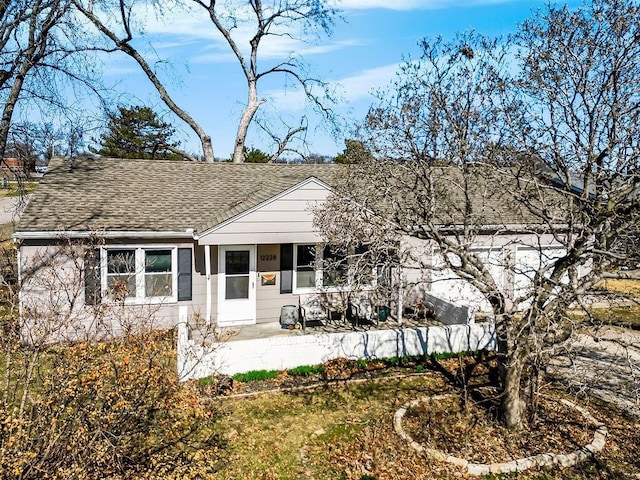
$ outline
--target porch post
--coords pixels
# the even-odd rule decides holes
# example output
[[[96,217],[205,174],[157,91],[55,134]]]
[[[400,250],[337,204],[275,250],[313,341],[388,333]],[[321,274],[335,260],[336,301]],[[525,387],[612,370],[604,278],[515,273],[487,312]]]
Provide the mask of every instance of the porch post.
[[[205,250],[205,262],[206,284],[206,315],[205,320],[207,325],[211,324],[212,300],[212,296],[211,265],[211,245],[206,245]]]
[[[397,320],[400,325],[402,324],[403,304],[403,288],[402,271],[402,267],[398,265],[398,289],[397,312]]]

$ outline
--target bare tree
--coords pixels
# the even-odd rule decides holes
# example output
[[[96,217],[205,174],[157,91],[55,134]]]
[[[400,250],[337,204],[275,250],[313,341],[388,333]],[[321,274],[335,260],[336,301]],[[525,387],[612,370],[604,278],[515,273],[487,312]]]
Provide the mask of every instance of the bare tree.
[[[135,5],[135,1],[129,2],[122,0],[101,0],[97,1],[91,0],[70,0],[78,10],[82,14],[94,25],[110,45],[101,49],[107,52],[121,51],[136,61],[144,73],[149,79],[167,107],[191,128],[197,135],[201,143],[205,161],[214,162],[214,153],[211,139],[197,122],[184,110],[175,103],[154,69],[140,52],[132,45],[135,29],[133,25],[136,19],[132,17],[132,11]],[[162,14],[162,7],[159,2],[152,2]],[[180,153],[194,160],[195,158],[181,151]]]
[[[69,0],[17,0],[0,3],[0,98],[2,105],[0,112],[0,158],[4,158],[9,139],[13,141],[13,148],[33,143],[30,138],[24,139],[25,125],[31,122],[34,111],[46,111],[49,119],[65,115],[70,119],[73,115],[73,110],[64,96],[72,89],[82,89],[102,96],[100,85],[96,78],[95,65],[91,56],[92,48],[87,42],[87,33],[74,17]],[[43,141],[45,132],[52,143],[55,127],[52,122],[47,127],[50,131],[46,133],[42,127],[39,137]],[[21,117],[22,123],[16,123],[16,115]]]
[[[315,89],[327,86],[317,79],[305,76],[305,68],[300,59],[292,54],[289,59],[260,69],[258,59],[261,46],[267,38],[275,36],[297,38],[296,31],[301,30],[304,34],[320,32],[329,34],[335,16],[337,11],[321,0],[296,0],[274,1],[250,0],[245,3],[249,11],[246,22],[250,25],[252,36],[249,41],[250,50],[246,53],[234,35],[242,19],[235,10],[229,8],[233,2],[228,2],[220,8],[216,0],[194,0],[196,4],[206,9],[215,27],[223,36],[239,63],[247,83],[247,101],[239,121],[234,148],[233,159],[234,163],[243,162],[242,154],[248,130],[261,104],[267,101],[258,97],[258,82],[263,78],[277,74],[286,75],[300,86],[308,98],[326,114],[330,113],[322,103]],[[288,134],[302,132],[304,128],[298,127],[295,131],[291,128],[285,137],[288,143]],[[278,142],[278,151],[283,151],[282,140]]]
[[[355,162],[347,168],[336,195],[318,219],[331,241],[359,237],[361,242],[383,241],[385,236],[422,246],[421,254],[409,259],[412,268],[425,272],[423,283],[433,286],[444,279],[467,290],[466,297],[489,311],[497,327],[500,367],[498,392],[503,420],[509,428],[523,428],[535,397],[538,377],[549,359],[586,321],[577,322],[570,312],[581,308],[590,319],[589,295],[603,278],[639,278],[639,273],[618,268],[638,264],[637,242],[619,242],[637,227],[640,215],[638,160],[640,135],[636,125],[640,108],[640,30],[635,20],[640,12],[634,1],[597,0],[578,10],[550,7],[524,23],[515,37],[499,42],[468,33],[448,43],[439,40],[422,42],[422,58],[404,65],[389,92],[382,92],[362,127],[361,137],[376,158]],[[382,217],[385,228],[372,228],[369,219]]]
[[[4,104],[0,121],[0,159],[4,156],[7,139],[16,106],[35,70],[44,67],[51,57],[64,57],[67,51],[56,42],[56,36],[61,34],[60,27],[65,20],[68,13],[68,3],[64,0],[38,0],[34,2],[21,1],[3,2],[0,7],[0,94]]]
[[[313,106],[328,118],[333,117],[328,105],[332,100],[327,84],[307,74],[306,65],[301,58],[292,52],[287,59],[259,67],[259,59],[265,40],[272,36],[305,41],[320,33],[329,35],[337,10],[321,0],[293,0],[264,2],[260,0],[234,1],[198,0],[180,1],[184,5],[191,4],[203,9],[212,22],[215,30],[221,34],[240,66],[247,83],[247,100],[239,121],[234,148],[233,161],[240,164],[244,159],[243,152],[248,131],[261,105],[268,101],[259,97],[258,88],[260,80],[268,76],[283,75],[300,87]],[[120,50],[135,60],[155,87],[164,103],[199,136],[206,161],[214,161],[213,149],[211,139],[191,116],[176,104],[162,81],[142,53],[133,45],[135,16],[133,12],[136,1],[116,0],[72,0],[81,13],[85,15],[112,44],[107,50]],[[292,127],[282,122],[286,132],[282,135],[276,134],[273,128],[263,121],[259,124],[273,140],[276,148],[272,161],[285,151],[292,139],[306,131],[305,121]],[[241,36],[247,29],[251,32],[247,47],[241,43]],[[153,2],[159,15],[163,14],[161,2]]]

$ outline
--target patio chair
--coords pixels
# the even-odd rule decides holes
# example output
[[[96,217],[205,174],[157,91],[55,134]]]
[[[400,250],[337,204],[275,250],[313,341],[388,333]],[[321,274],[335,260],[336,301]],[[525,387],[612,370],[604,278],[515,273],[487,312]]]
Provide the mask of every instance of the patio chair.
[[[365,295],[353,298],[349,301],[346,311],[346,318],[350,323],[356,327],[374,325],[379,326],[379,318],[371,300],[368,296]]]
[[[318,295],[301,295],[299,298],[299,304],[300,316],[302,323],[302,329],[305,330],[307,326],[325,326],[324,322],[329,318],[329,310]]]

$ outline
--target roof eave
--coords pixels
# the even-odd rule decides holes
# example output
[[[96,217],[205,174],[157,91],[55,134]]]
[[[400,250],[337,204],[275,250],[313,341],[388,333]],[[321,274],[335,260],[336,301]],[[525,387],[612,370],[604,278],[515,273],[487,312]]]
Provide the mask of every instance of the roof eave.
[[[164,239],[188,239],[192,240],[196,237],[193,229],[187,229],[183,231],[62,231],[17,231],[11,236],[15,240],[40,240],[65,238],[74,239],[82,239],[95,237],[113,239],[123,238],[132,239],[151,239],[155,240]]]
[[[567,231],[569,228],[568,224],[561,224],[525,223],[498,223],[494,224],[487,224],[477,225],[477,231],[481,233],[510,233],[514,234],[521,233],[529,233],[533,232],[538,233],[542,233],[556,231]],[[446,225],[441,225],[439,229],[444,232],[458,232],[466,230],[464,224]]]

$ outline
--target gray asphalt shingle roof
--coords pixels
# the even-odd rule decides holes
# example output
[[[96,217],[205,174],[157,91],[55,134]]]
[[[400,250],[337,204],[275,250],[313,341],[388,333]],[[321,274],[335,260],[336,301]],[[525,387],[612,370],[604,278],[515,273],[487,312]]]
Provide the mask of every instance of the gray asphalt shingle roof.
[[[36,192],[26,208],[15,229],[16,233],[49,231],[82,232],[120,231],[141,232],[183,232],[190,227],[200,232],[245,211],[311,177],[331,185],[335,165],[244,164],[216,164],[152,160],[106,159],[54,159]]]

